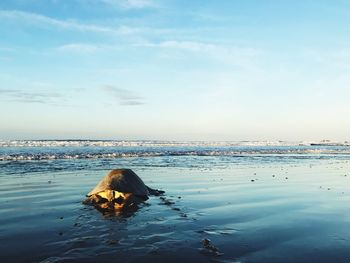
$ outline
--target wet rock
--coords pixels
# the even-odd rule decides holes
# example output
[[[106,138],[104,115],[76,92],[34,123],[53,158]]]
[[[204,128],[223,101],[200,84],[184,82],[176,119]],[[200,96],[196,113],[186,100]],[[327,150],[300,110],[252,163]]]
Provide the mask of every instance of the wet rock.
[[[170,200],[166,200],[162,203],[165,205],[169,205],[168,206],[175,204],[176,203]]]
[[[118,241],[114,239],[111,239],[110,241],[109,239],[107,243],[110,245],[114,245],[118,243]]]
[[[162,202],[161,204],[170,206],[171,205],[175,204],[175,202],[174,201],[170,199],[166,199],[166,198],[162,196],[159,198],[163,201]]]
[[[206,251],[210,253],[219,256],[217,255],[222,255],[222,253],[220,253],[218,249],[213,245],[210,239],[205,238],[202,240],[202,244],[205,249],[206,249]]]

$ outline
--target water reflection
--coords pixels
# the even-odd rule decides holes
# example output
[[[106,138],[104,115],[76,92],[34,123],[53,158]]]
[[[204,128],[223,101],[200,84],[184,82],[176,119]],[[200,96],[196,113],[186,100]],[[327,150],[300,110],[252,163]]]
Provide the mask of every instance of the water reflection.
[[[105,217],[108,218],[115,216],[116,217],[123,218],[127,218],[133,216],[140,208],[140,206],[145,200],[135,196],[128,196],[130,197],[124,199],[120,198],[114,199],[109,201],[105,199],[101,201],[97,202],[91,200],[91,198],[87,198],[87,199],[83,201],[83,204],[92,206]]]

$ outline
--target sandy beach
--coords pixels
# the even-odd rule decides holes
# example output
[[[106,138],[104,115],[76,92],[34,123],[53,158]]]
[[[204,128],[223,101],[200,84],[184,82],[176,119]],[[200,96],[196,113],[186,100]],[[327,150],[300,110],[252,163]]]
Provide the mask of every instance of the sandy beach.
[[[306,158],[256,157],[245,158],[225,157],[185,156],[137,158],[37,161],[23,161],[1,162],[0,189],[0,254],[3,262],[202,262],[346,262],[350,256],[348,241],[350,237],[348,206],[349,202],[350,166],[348,160],[334,156]],[[149,186],[167,191],[163,197],[151,197],[134,212],[117,216],[113,215],[104,215],[92,207],[82,204],[85,195],[111,168],[124,167],[127,163]]]

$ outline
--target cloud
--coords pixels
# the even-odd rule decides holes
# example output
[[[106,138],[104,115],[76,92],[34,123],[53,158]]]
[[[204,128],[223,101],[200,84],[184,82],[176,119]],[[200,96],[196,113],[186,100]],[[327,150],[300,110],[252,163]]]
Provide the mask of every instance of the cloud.
[[[119,34],[121,35],[134,33],[136,29],[130,27],[124,26],[116,27],[116,28],[98,25],[92,24],[87,24],[76,21],[70,20],[63,20],[57,19],[42,15],[34,13],[14,10],[0,10],[0,18],[13,20],[22,21],[26,23],[32,23],[37,24],[42,27],[49,26],[58,28],[62,29],[79,31],[84,32],[102,33],[109,34]]]
[[[138,44],[138,46],[151,47],[166,48],[183,49],[193,51],[202,51],[211,47],[213,47],[213,45],[210,45],[197,42],[183,41],[165,41],[157,43],[152,43],[150,42],[146,43]]]
[[[251,54],[253,55],[258,53],[256,49],[250,48],[244,48],[231,45],[222,45],[214,43],[199,42],[193,41],[186,41],[170,40],[168,41],[164,41],[156,43],[148,42],[137,44],[137,46],[164,48],[178,49],[189,50],[187,51],[206,52],[234,52],[247,54]]]
[[[58,52],[59,51],[68,52],[87,53],[93,53],[102,49],[104,48],[101,46],[91,44],[77,43],[70,43],[72,44],[67,44],[57,47]]]
[[[159,48],[163,49],[167,51],[179,50],[185,52],[198,53],[201,57],[205,57],[218,60],[218,61],[242,67],[246,68],[250,67],[255,67],[255,59],[259,57],[262,53],[261,51],[255,48],[247,47],[243,47],[230,44],[210,43],[207,42],[193,41],[167,40],[169,41],[155,42],[147,42],[135,44],[134,46],[154,48]]]
[[[118,101],[120,105],[127,106],[134,106],[141,105],[145,104],[144,99],[143,97],[136,95],[131,91],[126,89],[119,88],[109,85],[105,85],[105,86],[101,88],[101,90],[110,95]]]
[[[64,96],[62,94],[54,92],[38,91],[27,91],[16,89],[0,89],[0,98],[15,102],[28,103],[52,104],[56,104],[61,101],[64,100]]]
[[[121,35],[129,35],[139,33],[145,30],[145,28],[139,28],[133,27],[122,25],[118,27],[118,33]]]
[[[128,9],[140,9],[145,8],[156,7],[156,5],[153,1],[149,0],[103,0],[103,2],[109,4],[116,5],[123,8]]]
[[[121,47],[118,45],[107,45],[100,43],[66,43],[68,44],[61,45],[54,48],[56,51],[63,52],[79,53],[86,54],[100,52],[109,52],[121,50]]]

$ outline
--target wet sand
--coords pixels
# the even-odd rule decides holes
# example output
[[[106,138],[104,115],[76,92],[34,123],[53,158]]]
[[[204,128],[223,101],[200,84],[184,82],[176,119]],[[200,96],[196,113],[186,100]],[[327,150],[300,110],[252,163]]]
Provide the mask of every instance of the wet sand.
[[[325,160],[321,159],[291,163],[275,162],[239,164],[228,167],[217,167],[213,169],[170,167],[152,167],[130,166],[150,187],[159,188],[166,191],[163,197],[152,197],[133,213],[119,216],[103,215],[92,207],[81,204],[85,195],[109,170],[51,171],[17,174],[0,174],[0,262],[181,262],[350,262],[350,215],[349,211],[350,189],[350,166],[347,160]]]

